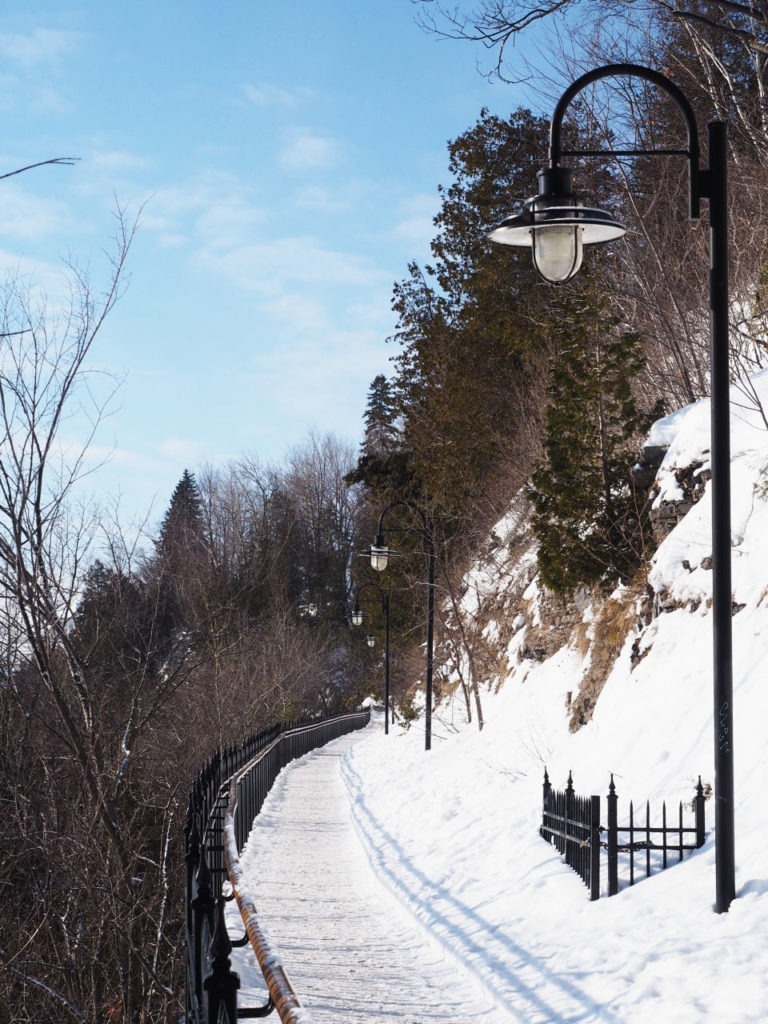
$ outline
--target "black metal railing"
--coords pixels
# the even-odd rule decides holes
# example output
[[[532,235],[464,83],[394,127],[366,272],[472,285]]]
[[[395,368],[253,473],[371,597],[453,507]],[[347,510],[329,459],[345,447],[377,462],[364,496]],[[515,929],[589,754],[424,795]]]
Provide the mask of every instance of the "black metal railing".
[[[600,816],[600,796],[581,797],[574,792],[571,773],[565,791],[553,789],[545,769],[542,827],[539,832],[564,856],[567,865],[575,870],[590,890],[590,897],[593,901],[599,898]]]
[[[368,710],[311,721],[276,726],[257,734],[238,747],[217,752],[201,770],[191,791],[185,833],[186,890],[187,1024],[232,1024],[239,1019],[267,1016],[275,1008],[283,1024],[301,1024],[308,1019],[259,920],[240,868],[239,855],[247,840],[251,826],[280,770],[294,759],[338,737],[367,725],[371,717]],[[264,976],[268,997],[263,1007],[241,1007],[237,1006],[238,974],[231,969],[231,947],[251,943]],[[224,913],[225,903],[233,898],[237,901],[245,927],[245,935],[233,943],[228,936]],[[224,894],[226,881],[232,890]]]
[[[670,822],[666,802],[662,803],[661,824],[652,824],[650,803],[646,802],[644,820],[636,814],[634,804],[630,802],[627,824],[618,825],[618,799],[612,774],[607,799],[607,826],[600,825],[601,803],[598,795],[580,796],[575,793],[570,772],[565,791],[554,790],[545,769],[543,789],[542,837],[555,846],[588,887],[592,901],[598,899],[601,892],[600,878],[601,850],[607,850],[607,896],[616,895],[620,890],[619,867],[621,854],[627,866],[626,879],[631,886],[644,867],[646,877],[682,860],[685,853],[700,848],[706,839],[704,787],[699,776],[692,805],[693,824],[685,824],[691,819],[685,815],[682,800],[678,806],[677,813]]]

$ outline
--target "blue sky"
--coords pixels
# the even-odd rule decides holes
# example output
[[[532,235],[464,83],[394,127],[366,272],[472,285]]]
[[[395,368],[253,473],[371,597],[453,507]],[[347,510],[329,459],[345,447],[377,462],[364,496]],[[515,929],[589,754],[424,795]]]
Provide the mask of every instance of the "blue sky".
[[[184,468],[218,465],[244,454],[277,463],[312,430],[358,444],[369,383],[378,372],[389,373],[392,283],[404,276],[409,259],[425,260],[438,206],[437,185],[448,181],[446,143],[475,122],[483,105],[502,114],[531,100],[517,87],[490,84],[476,69],[482,55],[470,44],[439,40],[421,32],[410,0],[292,0],[213,2],[165,0],[50,2],[6,0],[0,20],[0,173],[59,155],[80,157],[75,167],[44,167],[0,183],[0,266],[51,281],[63,256],[90,263],[95,284],[104,279],[103,249],[109,248],[116,202],[142,218],[129,260],[130,286],[112,313],[92,359],[124,381],[94,446],[94,457],[110,451],[109,463],[88,479],[97,498],[111,501],[119,492],[123,516],[161,515]]]

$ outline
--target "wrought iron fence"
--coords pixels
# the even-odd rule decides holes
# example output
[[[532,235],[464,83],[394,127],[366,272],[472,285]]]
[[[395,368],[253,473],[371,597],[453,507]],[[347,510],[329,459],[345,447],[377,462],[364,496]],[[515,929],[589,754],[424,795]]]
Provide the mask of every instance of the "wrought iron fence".
[[[557,848],[564,857],[567,864],[576,871],[590,890],[590,897],[593,901],[599,898],[600,811],[600,796],[583,797],[574,793],[572,777],[569,773],[568,783],[564,791],[553,789],[545,769],[542,825],[539,833]]]
[[[600,825],[601,803],[599,795],[581,796],[575,793],[570,772],[565,791],[554,790],[545,769],[543,789],[543,810],[540,834],[562,854],[566,863],[576,871],[590,890],[590,899],[597,900],[601,894],[600,874],[602,849],[607,850],[607,896],[616,895],[620,889],[619,867],[621,854],[627,867],[625,878],[631,886],[644,868],[646,877],[669,866],[672,860],[681,861],[685,853],[701,847],[705,840],[705,792],[699,776],[692,804],[693,824],[685,824],[691,818],[685,815],[683,801],[679,802],[676,815],[669,816],[666,801],[662,805],[660,824],[654,824],[649,802],[646,802],[644,818],[636,813],[634,804],[630,802],[627,823],[618,824],[618,798],[612,774],[607,799],[607,826]]]
[[[187,1024],[232,1024],[239,1019],[268,1016],[275,1008],[283,1024],[303,1024],[309,1020],[290,984],[287,974],[258,920],[255,905],[242,876],[238,855],[246,843],[252,823],[279,773],[290,761],[336,738],[369,724],[370,711],[361,711],[319,720],[275,726],[250,738],[244,744],[217,752],[199,773],[190,795],[185,834],[186,889],[185,894],[187,967]],[[238,974],[231,969],[230,953],[234,946],[251,943],[264,976],[268,997],[263,1007],[241,1007],[237,1006]],[[232,943],[227,932],[224,910],[227,900],[237,899],[246,934]],[[223,893],[228,880],[232,892]]]

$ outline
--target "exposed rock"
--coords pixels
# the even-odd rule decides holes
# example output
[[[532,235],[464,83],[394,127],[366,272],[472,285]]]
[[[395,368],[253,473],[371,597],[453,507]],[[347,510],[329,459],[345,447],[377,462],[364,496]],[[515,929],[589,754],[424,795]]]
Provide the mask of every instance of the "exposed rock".
[[[675,469],[674,476],[682,496],[678,499],[661,503],[658,508],[652,508],[650,516],[656,544],[660,545],[704,493],[706,484],[711,476],[711,471],[702,469],[703,463],[697,462],[686,467]],[[650,497],[654,498],[654,489],[652,489]],[[657,494],[659,489],[655,488]]]
[[[541,662],[550,657],[568,643],[576,625],[582,621],[583,610],[577,600],[556,595],[540,587],[538,599],[539,603],[539,623],[529,627],[518,655],[521,660],[528,659]]]
[[[641,490],[649,490],[655,481],[657,473],[667,451],[667,446],[655,445],[645,445],[642,450],[640,458],[631,469],[630,473],[634,486]]]
[[[601,603],[595,598],[596,617],[592,629],[586,670],[580,682],[578,694],[569,701],[570,720],[569,729],[573,733],[590,721],[599,696],[630,633],[645,624],[649,611],[647,579],[644,572],[639,572],[631,585]],[[638,662],[641,657],[638,646]]]

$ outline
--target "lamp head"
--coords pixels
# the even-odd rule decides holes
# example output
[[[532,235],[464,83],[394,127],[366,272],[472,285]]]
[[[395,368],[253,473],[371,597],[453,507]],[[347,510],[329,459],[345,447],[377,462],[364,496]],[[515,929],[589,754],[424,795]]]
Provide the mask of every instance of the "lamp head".
[[[500,244],[531,248],[535,268],[542,278],[552,283],[563,283],[575,275],[582,263],[584,245],[607,243],[624,235],[627,229],[602,210],[585,207],[572,191],[570,169],[558,166],[543,169],[538,172],[538,194],[525,201],[522,212],[506,217],[487,237]]]
[[[382,532],[378,532],[375,540],[370,549],[370,556],[371,566],[375,571],[380,572],[385,570],[387,566],[390,552],[385,540]]]
[[[356,604],[351,616],[353,625],[358,626],[362,624],[363,618],[363,613],[361,608]]]
[[[367,635],[366,640],[367,644],[369,648],[373,648],[375,645],[375,637],[372,635]]]

